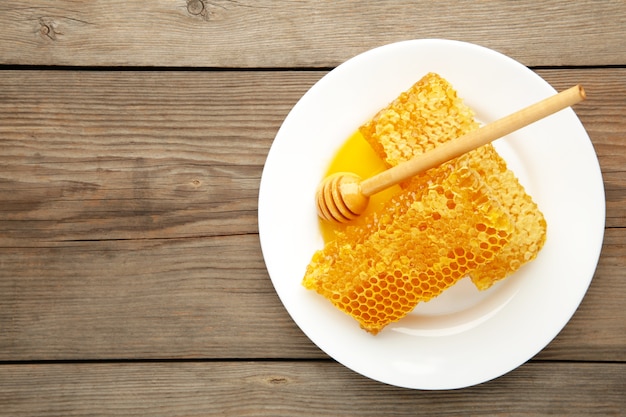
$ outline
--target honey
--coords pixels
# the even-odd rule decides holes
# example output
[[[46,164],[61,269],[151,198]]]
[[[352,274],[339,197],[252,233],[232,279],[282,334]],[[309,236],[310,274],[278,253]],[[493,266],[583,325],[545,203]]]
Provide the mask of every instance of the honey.
[[[368,178],[388,168],[385,162],[381,159],[367,142],[359,131],[355,131],[344,143],[334,156],[325,175],[325,177],[337,172],[350,172],[359,176],[363,179]],[[400,191],[400,186],[395,186],[382,191],[371,197],[366,211],[359,218],[363,218],[368,214],[378,209],[394,195]],[[343,231],[348,225],[320,220],[320,229],[325,243],[334,239],[337,231]],[[359,222],[358,218],[348,224],[353,225]]]
[[[456,283],[474,269],[490,262],[510,240],[511,226],[507,215],[496,202],[489,197],[489,189],[476,172],[463,164],[444,164],[410,181],[406,187],[392,197],[370,216],[365,216],[362,225],[348,227],[313,255],[303,280],[305,288],[314,290],[328,299],[339,309],[353,317],[368,332],[375,334],[388,324],[399,320],[407,314],[419,303],[431,300]]]
[[[404,92],[359,129],[365,139],[380,157],[390,166],[394,166],[464,134],[478,127],[473,111],[464,103],[450,83],[434,72],[426,75],[408,90]],[[477,172],[490,189],[493,196],[509,215],[515,227],[511,244],[504,247],[495,260],[474,270],[469,274],[474,284],[481,290],[487,289],[496,282],[512,274],[524,264],[535,258],[545,242],[547,225],[543,215],[536,204],[492,145],[488,144],[466,154],[468,166]]]
[[[326,246],[313,255],[302,282],[303,286],[322,295],[340,310],[351,316],[368,332],[376,334],[386,326],[406,316],[417,304],[429,301],[464,277],[469,276],[478,289],[485,290],[495,282],[509,275],[534,258],[545,241],[546,223],[541,212],[491,145],[486,145],[448,162],[419,174],[402,184],[372,197],[365,213],[345,225],[320,223]],[[383,109],[349,138],[333,159],[326,174],[346,171],[367,178],[478,127],[471,109],[465,105],[448,82],[436,74],[427,75]]]

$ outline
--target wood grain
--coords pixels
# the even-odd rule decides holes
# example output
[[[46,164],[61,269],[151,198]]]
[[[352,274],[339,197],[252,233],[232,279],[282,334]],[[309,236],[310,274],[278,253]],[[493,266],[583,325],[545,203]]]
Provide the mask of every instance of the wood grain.
[[[300,67],[332,67],[361,52],[385,44],[408,39],[431,38],[459,39],[490,47],[531,66],[578,65],[626,65],[626,46],[625,42],[626,4],[619,0],[565,2],[556,0],[538,2],[493,0],[480,2],[451,0],[439,2],[435,7],[428,1],[368,2],[339,1],[177,0],[153,0],[148,4],[117,0],[105,2],[86,2],[74,0],[24,2],[15,0],[5,0],[0,7],[0,64],[99,66],[235,67],[239,68]]]
[[[322,358],[327,357],[305,337],[292,321],[276,295],[264,266],[256,235],[185,239],[73,242],[58,243],[45,247],[3,248],[0,254],[0,328],[0,360],[156,359],[179,358]],[[608,230],[602,258],[591,287],[576,315],[555,341],[541,353],[540,358],[563,360],[626,361],[626,335],[623,328],[626,297],[623,276],[626,264],[623,254],[626,229],[617,228]]]
[[[11,240],[72,240],[170,238],[255,233],[258,185],[264,161],[274,136],[285,116],[302,94],[325,73],[315,72],[129,72],[7,72],[0,78],[0,135],[2,142],[0,181],[0,246],[11,245]],[[626,127],[621,113],[626,106],[626,69],[589,69],[585,70],[538,71],[560,89],[578,82],[588,89],[588,100],[576,109],[596,149],[605,180],[608,227],[626,227],[626,186],[624,179],[626,152],[622,134]]]
[[[325,71],[179,72],[5,71],[0,79],[0,277],[0,360],[67,360],[201,358],[326,358],[291,321],[270,284],[259,247],[256,214],[258,187],[263,163],[275,134],[292,105]],[[588,101],[576,108],[597,151],[605,179],[607,198],[607,231],[602,257],[590,290],[570,324],[538,357],[553,360],[624,361],[626,338],[623,328],[625,255],[626,151],[622,138],[626,90],[624,68],[547,70],[538,72],[559,89],[581,82],[589,92]]]
[[[247,358],[324,357],[321,353],[297,328],[278,299],[265,269],[256,234],[185,239],[160,239],[63,242],[39,247],[3,248],[0,254],[0,329],[0,360],[146,359],[189,358]]]
[[[327,414],[330,409],[333,416],[427,416],[496,415],[519,416],[554,415],[583,416],[622,416],[626,405],[623,393],[626,388],[623,376],[626,369],[623,364],[530,363],[496,380],[466,389],[453,391],[415,391],[384,385],[357,375],[334,362],[211,362],[177,363],[73,364],[0,365],[0,416],[91,416],[96,415],[129,416],[251,416],[266,415],[295,417]]]
[[[290,108],[320,74],[296,74],[284,77],[279,73],[219,73],[17,72],[6,72],[0,80],[0,136],[2,140],[0,187],[2,240],[11,239],[115,239],[202,236],[256,232],[256,203],[261,170],[274,135]]]

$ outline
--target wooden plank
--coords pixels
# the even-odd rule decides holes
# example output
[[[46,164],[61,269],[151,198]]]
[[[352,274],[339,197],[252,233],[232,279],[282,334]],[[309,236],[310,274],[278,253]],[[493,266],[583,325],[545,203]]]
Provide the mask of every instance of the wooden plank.
[[[626,408],[625,396],[624,364],[529,363],[496,380],[462,390],[442,391],[415,391],[384,385],[360,376],[333,362],[216,362],[5,365],[0,366],[0,416],[90,416],[94,415],[153,416],[231,415],[236,416],[306,416],[315,415],[360,416],[506,415],[511,416],[558,415],[579,416],[621,416]]]
[[[21,2],[14,0],[5,0],[0,7],[0,64],[106,66],[163,66],[267,68],[272,67],[332,67],[357,54],[374,47],[401,40],[425,38],[457,39],[484,45],[504,53],[530,66],[565,65],[625,65],[626,59],[625,30],[626,4],[619,0],[565,2],[554,0],[539,2],[494,0],[479,2],[450,0],[439,2],[435,7],[426,1],[371,2],[333,1],[183,0],[155,0],[145,3],[121,1],[89,2],[74,0]]]
[[[325,358],[324,354],[308,340],[292,321],[277,296],[265,269],[256,234],[186,239],[58,242],[38,247],[1,248],[0,260],[0,360],[150,359],[187,358]],[[626,263],[624,252],[626,228],[608,229],[602,258],[591,287],[574,319],[540,357],[563,360],[626,361],[626,333],[624,329],[626,296],[624,274]]]
[[[256,234],[234,236],[184,239],[117,240],[64,242],[38,247],[3,248],[0,254],[0,360],[195,358],[235,358],[318,357],[323,356],[294,324],[278,299],[265,269]]]
[[[275,134],[288,111],[304,92],[325,73],[315,72],[72,72],[8,72],[0,78],[0,201],[0,246],[12,245],[11,240],[145,239],[255,233],[258,185],[264,161]],[[626,70],[621,69],[539,71],[560,90],[577,82],[589,87],[589,99],[576,109],[595,146],[605,178],[607,201],[607,227],[626,227],[626,146],[621,138],[626,125],[621,113],[626,106]]]
[[[254,233],[257,229],[256,209],[259,179],[268,150],[277,130],[290,108],[320,74],[241,73],[95,72],[26,72],[4,72],[0,80],[0,201],[0,239],[22,239],[53,240],[151,238],[243,233]]]

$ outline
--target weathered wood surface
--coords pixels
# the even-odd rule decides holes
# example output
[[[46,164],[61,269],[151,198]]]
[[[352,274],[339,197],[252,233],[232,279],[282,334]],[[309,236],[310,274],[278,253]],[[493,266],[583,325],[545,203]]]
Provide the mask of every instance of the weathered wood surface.
[[[171,238],[256,232],[256,211],[258,184],[264,161],[276,131],[291,107],[324,73],[313,72],[164,72],[4,71],[0,80],[0,120],[2,179],[0,186],[2,234],[0,244],[10,239],[50,240]],[[543,70],[538,72],[560,90],[580,82],[588,91],[589,98],[576,109],[596,148],[605,179],[607,198],[607,227],[626,227],[626,201],[624,174],[626,155],[623,110],[626,105],[626,69]]]
[[[0,360],[56,360],[154,358],[313,358],[325,357],[295,327],[275,295],[265,269],[258,242],[256,216],[258,185],[264,160],[280,122],[301,94],[323,74],[316,72],[192,72],[148,72],[18,71],[4,73],[0,83],[0,167],[0,294],[0,324]],[[623,273],[626,269],[624,216],[626,151],[621,136],[626,127],[623,117],[626,71],[621,69],[541,70],[541,74],[558,88],[578,81],[587,87],[590,99],[577,109],[597,150],[607,187],[607,228],[603,255],[590,291],[573,320],[540,357],[564,360],[625,360],[626,336],[623,330],[625,293]]]
[[[626,4],[622,1],[471,1],[417,2],[158,0],[148,2],[8,1],[0,3],[0,416],[163,415],[340,415],[344,416],[415,415],[624,415],[626,342],[626,144]],[[496,49],[532,67],[559,91],[580,82],[588,91],[588,100],[575,108],[596,149],[604,178],[607,208],[605,239],[597,271],[582,304],[558,337],[528,363],[493,381],[458,391],[420,392],[396,388],[368,380],[327,358],[294,324],[277,297],[267,273],[258,242],[257,203],[260,175],[275,133],[292,106],[330,68],[367,49],[399,40],[434,37],[461,39]]]
[[[554,415],[581,416],[622,416],[626,402],[623,392],[626,388],[624,364],[531,363],[496,380],[463,390],[419,392],[383,385],[360,376],[329,361],[291,362],[226,362],[203,362],[4,365],[0,367],[0,414],[9,416],[83,416],[106,415],[133,416],[256,416],[263,415],[296,417],[300,416],[323,415],[364,417],[371,416],[480,416],[495,415],[518,416]]]
[[[152,0],[148,3],[117,0],[102,2],[71,0],[23,2],[15,0],[4,0],[0,6],[0,64],[108,66],[171,66],[260,68],[275,67],[330,67],[370,48],[405,39],[432,38],[458,39],[481,44],[504,53],[528,65],[623,65],[626,61],[625,29],[626,25],[626,4],[621,0],[605,0],[521,2],[494,0],[477,2],[448,0],[435,3],[427,1],[408,1],[384,2],[265,0]]]
[[[41,247],[1,248],[0,298],[0,360],[166,359],[171,358],[241,358],[252,359],[275,358],[322,358],[326,357],[295,326],[277,297],[265,270],[255,235],[226,237],[124,241],[70,242]],[[623,246],[626,236],[622,228],[608,229],[602,258],[591,286],[582,304],[568,325],[538,357],[561,360],[626,361],[626,338],[624,330],[626,291],[623,275],[626,268]]]

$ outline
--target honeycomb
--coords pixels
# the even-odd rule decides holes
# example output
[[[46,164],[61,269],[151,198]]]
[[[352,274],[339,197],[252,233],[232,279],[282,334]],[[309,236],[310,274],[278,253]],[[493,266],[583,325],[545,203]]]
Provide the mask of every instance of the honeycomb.
[[[367,216],[364,222],[348,227],[313,255],[302,282],[305,287],[316,291],[359,322],[362,328],[374,335],[388,324],[399,320],[411,311],[420,302],[426,302],[437,296],[473,270],[494,260],[497,255],[509,242],[513,227],[507,215],[490,193],[490,189],[466,160],[445,164],[415,178],[407,183],[405,188],[385,203],[381,209]]]
[[[506,163],[491,145],[487,145],[468,154],[468,162],[485,181],[498,201],[509,215],[514,225],[514,228],[510,243],[500,252],[492,262],[477,268],[469,274],[476,287],[481,290],[488,289],[496,282],[508,276],[517,270],[523,265],[534,259],[545,243],[546,238],[547,224],[543,215],[537,205],[525,191],[511,170],[507,169]]]
[[[464,277],[469,275],[478,289],[484,290],[535,258],[545,241],[546,223],[542,213],[491,145],[486,145],[404,182],[400,192],[392,197],[379,209],[337,232],[334,239],[327,242],[324,248],[313,255],[302,282],[305,287],[316,291],[359,322],[362,328],[375,334],[391,323],[399,320],[415,308],[418,303],[429,301]],[[450,84],[439,75],[431,73],[424,77],[358,130],[387,166],[393,166],[477,128],[472,110],[464,104]]]
[[[473,111],[459,98],[456,92],[448,82],[437,74],[429,73],[406,91],[402,93],[391,103],[379,112],[369,121],[358,129],[377,154],[390,166],[394,166],[418,154],[422,154],[434,148],[439,144],[460,136],[478,127]]]
[[[440,144],[460,136],[478,127],[472,110],[460,99],[450,83],[436,73],[429,73],[358,129],[378,155],[390,166],[394,166],[416,155],[426,152]],[[489,144],[470,152],[463,157],[491,189],[492,193],[511,217],[514,227],[512,240],[493,261],[470,272],[470,277],[478,289],[483,290],[514,272],[526,263],[534,259],[545,243],[547,226],[544,216],[493,146]]]

